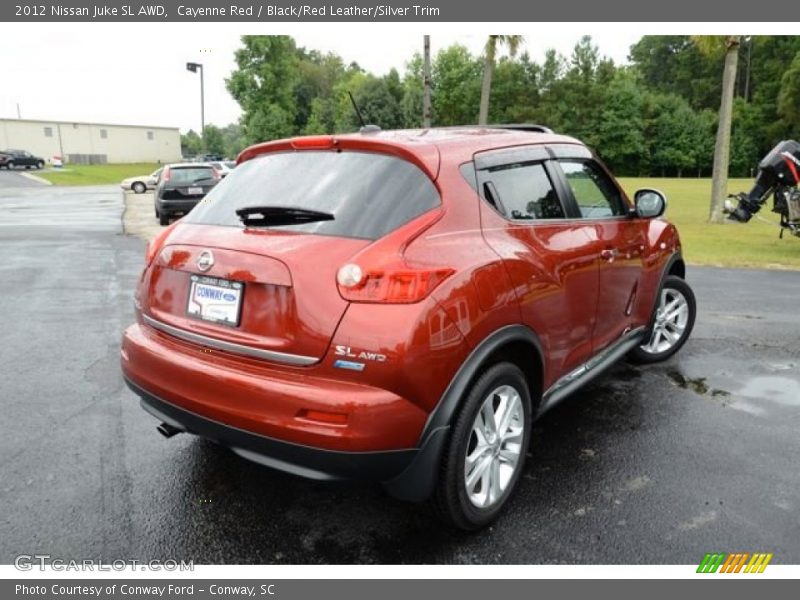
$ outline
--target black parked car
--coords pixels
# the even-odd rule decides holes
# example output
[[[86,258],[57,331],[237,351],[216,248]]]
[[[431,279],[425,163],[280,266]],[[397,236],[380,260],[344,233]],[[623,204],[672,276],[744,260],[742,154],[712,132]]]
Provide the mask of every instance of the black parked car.
[[[209,164],[195,163],[180,163],[165,166],[158,179],[155,190],[154,199],[156,216],[162,226],[169,224],[171,218],[188,213],[220,180],[219,172]]]
[[[27,169],[34,167],[41,170],[45,165],[44,159],[33,155],[28,151],[8,149],[0,151],[0,167],[4,167],[10,169],[23,166]]]

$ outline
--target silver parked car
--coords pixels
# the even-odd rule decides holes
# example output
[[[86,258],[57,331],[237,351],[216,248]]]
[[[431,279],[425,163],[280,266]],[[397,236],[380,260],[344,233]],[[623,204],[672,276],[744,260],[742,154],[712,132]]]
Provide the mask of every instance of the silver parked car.
[[[139,194],[155,189],[162,168],[160,168],[148,175],[143,175],[126,178],[121,183],[121,188],[126,191],[132,191]]]

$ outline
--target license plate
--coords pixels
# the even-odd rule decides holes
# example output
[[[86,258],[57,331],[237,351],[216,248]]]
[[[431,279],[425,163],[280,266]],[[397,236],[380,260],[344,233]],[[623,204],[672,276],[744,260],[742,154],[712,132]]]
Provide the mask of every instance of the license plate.
[[[238,282],[196,275],[191,275],[187,312],[189,316],[216,323],[232,326],[237,326],[239,321],[244,285]]]
[[[203,194],[203,188],[201,187],[188,187],[186,192],[190,195],[199,195]]]

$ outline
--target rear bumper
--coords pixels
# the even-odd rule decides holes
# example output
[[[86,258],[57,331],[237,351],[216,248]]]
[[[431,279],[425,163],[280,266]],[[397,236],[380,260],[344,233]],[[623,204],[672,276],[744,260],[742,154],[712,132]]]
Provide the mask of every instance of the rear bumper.
[[[139,389],[156,398],[201,417],[261,436],[303,446],[350,453],[396,451],[416,448],[428,415],[420,407],[388,390],[334,378],[337,374],[321,366],[307,367],[280,366],[261,360],[233,355],[224,351],[183,341],[138,322],[124,332],[121,350],[121,367],[126,378]]]
[[[141,399],[142,408],[158,419],[185,432],[196,434],[220,443],[245,458],[272,468],[315,480],[391,480],[407,469],[420,451],[416,449],[372,452],[346,452],[326,450],[287,442],[256,434],[209,419],[155,397],[126,378],[126,383]]]
[[[202,198],[189,199],[159,199],[156,201],[156,205],[161,212],[180,213],[187,213],[197,205]]]

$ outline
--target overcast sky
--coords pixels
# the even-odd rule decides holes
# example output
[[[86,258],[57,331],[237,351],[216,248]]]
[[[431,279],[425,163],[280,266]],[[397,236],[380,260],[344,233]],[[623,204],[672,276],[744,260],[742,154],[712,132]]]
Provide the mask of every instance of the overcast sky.
[[[224,125],[239,118],[239,107],[225,89],[224,80],[234,67],[233,54],[243,33],[265,33],[245,24],[75,24],[69,25],[0,23],[0,56],[7,58],[0,63],[0,117],[16,118],[19,103],[21,118],[173,126],[186,130],[200,128],[199,77],[185,70],[185,61],[202,62],[205,66],[206,123]],[[284,32],[294,36],[299,46],[338,53],[346,62],[356,61],[367,70],[380,76],[395,67],[402,73],[406,61],[422,47],[422,33],[431,32],[433,53],[455,42],[466,45],[474,54],[479,54],[488,34],[482,27],[466,26],[467,33],[460,34],[452,27],[438,29],[421,25],[353,25],[307,24]],[[557,27],[529,24],[516,33],[525,35],[525,49],[538,61],[551,46],[567,56],[581,35],[590,33],[603,55],[625,63],[629,47],[641,36],[638,28],[612,29],[598,25]]]

